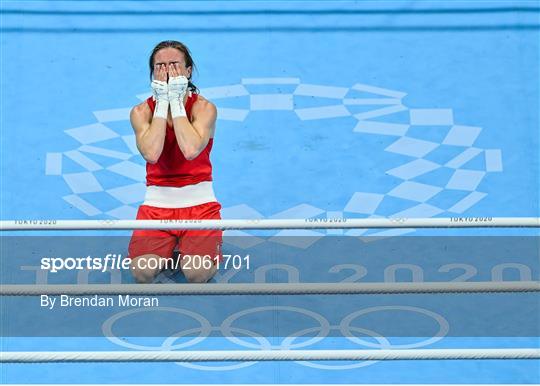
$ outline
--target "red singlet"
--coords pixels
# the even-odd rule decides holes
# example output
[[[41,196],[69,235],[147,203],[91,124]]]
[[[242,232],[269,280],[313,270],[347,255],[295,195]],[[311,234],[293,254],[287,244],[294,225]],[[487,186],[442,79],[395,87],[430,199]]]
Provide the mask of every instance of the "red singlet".
[[[158,160],[155,164],[146,163],[146,184],[160,186],[179,187],[196,184],[205,181],[212,181],[212,166],[210,160],[210,154],[212,147],[213,141],[212,137],[203,151],[194,159],[190,161],[185,158],[178,145],[173,127],[167,125],[163,150]],[[192,107],[198,98],[198,94],[192,93],[188,98],[185,107],[188,118],[191,122],[191,113]],[[152,97],[148,97],[147,102],[153,115],[155,108],[155,102]]]

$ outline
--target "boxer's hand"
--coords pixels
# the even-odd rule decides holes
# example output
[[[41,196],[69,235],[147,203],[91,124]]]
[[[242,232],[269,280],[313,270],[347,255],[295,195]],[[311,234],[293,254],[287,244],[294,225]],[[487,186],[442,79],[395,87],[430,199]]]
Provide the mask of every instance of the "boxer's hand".
[[[168,97],[171,108],[171,114],[173,118],[180,117],[187,117],[183,101],[185,96],[187,92],[188,84],[188,80],[181,72],[179,64],[170,64],[168,74],[169,72],[168,89]]]
[[[152,92],[154,97],[156,101],[156,106],[154,112],[154,117],[157,117],[165,119],[167,118],[167,113],[169,104],[168,99],[168,86],[166,81],[167,77],[167,69],[165,65],[157,66],[154,71],[155,76],[151,83]]]
[[[170,102],[176,99],[182,101],[187,91],[188,84],[188,80],[185,76],[179,75],[181,76],[175,76],[169,77],[168,86],[168,94]]]
[[[168,87],[167,82],[154,79],[151,83],[152,92],[156,100],[168,100]]]

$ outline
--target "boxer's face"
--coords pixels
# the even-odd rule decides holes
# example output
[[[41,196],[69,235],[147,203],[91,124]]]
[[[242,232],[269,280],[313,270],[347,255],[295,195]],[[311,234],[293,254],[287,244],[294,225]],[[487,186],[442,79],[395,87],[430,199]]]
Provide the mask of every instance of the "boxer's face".
[[[176,68],[180,75],[182,75],[190,79],[191,75],[192,68],[186,66],[184,54],[176,48],[168,47],[159,50],[154,57],[154,74],[157,73],[161,66],[165,66],[168,74],[167,81],[170,74],[170,66],[171,64]]]

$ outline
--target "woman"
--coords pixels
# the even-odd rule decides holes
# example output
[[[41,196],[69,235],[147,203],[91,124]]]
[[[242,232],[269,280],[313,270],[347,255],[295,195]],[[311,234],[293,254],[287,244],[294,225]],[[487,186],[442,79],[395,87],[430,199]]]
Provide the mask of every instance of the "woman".
[[[137,219],[156,219],[163,220],[186,219],[221,219],[220,212],[221,206],[215,198],[212,183],[212,167],[210,159],[217,114],[216,106],[201,96],[191,80],[194,63],[188,48],[178,41],[163,41],[154,48],[149,58],[150,74],[153,96],[133,108],[130,115],[131,124],[135,132],[137,147],[146,161],[146,179],[147,189],[144,201],[137,212]],[[136,282],[149,283],[171,262],[175,248],[180,251],[179,266],[189,282],[206,283],[216,272],[215,259],[219,259],[222,240],[222,231],[160,230],[135,230],[129,244],[129,256],[132,260],[131,268]]]

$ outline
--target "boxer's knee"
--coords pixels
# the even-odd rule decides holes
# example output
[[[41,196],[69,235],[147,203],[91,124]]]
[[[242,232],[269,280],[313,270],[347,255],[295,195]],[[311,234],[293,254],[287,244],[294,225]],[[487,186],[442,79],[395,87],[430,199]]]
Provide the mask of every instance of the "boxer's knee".
[[[157,255],[149,254],[148,255],[144,255],[133,258],[131,264],[131,271],[134,278],[137,283],[151,283],[157,275],[161,272],[162,268],[161,260],[163,260],[163,258]]]
[[[190,283],[205,283],[209,281],[215,274],[217,270],[216,264],[212,263],[210,267],[206,268],[207,267],[203,267],[196,269],[183,269],[182,271],[186,279]]]

